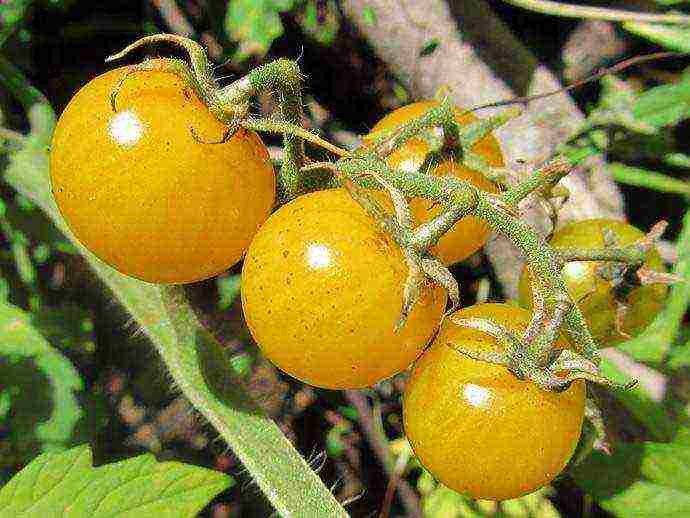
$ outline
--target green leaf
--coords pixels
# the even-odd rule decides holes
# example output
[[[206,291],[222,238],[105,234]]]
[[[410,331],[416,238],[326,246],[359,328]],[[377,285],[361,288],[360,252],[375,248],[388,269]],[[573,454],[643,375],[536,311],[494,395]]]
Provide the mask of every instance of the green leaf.
[[[326,435],[326,449],[330,457],[338,457],[342,455],[346,449],[346,445],[343,437],[351,433],[352,429],[351,423],[346,420],[342,420],[331,428]]]
[[[608,456],[600,452],[595,452],[583,463],[573,469],[572,474],[579,486],[588,493],[606,510],[621,518],[643,518],[657,516],[666,518],[685,517],[690,515],[690,447],[676,444],[644,443],[640,444],[618,444],[612,456]]]
[[[633,113],[636,119],[658,128],[666,126],[672,126],[684,119],[690,117],[690,74],[686,73],[678,83],[661,85],[650,89],[639,95],[633,106]],[[686,37],[690,40],[690,29],[688,29]]]
[[[673,167],[683,168],[690,169],[690,156],[685,154],[676,152],[667,154],[663,157],[663,161],[667,164]]]
[[[624,184],[647,188],[661,192],[690,196],[690,182],[665,175],[656,171],[635,167],[629,166],[619,163],[613,163],[609,165],[609,170],[616,181]]]
[[[283,28],[279,14],[291,10],[295,4],[295,0],[230,0],[226,14],[225,23],[225,28],[230,38],[238,41],[240,45],[236,59],[244,59],[251,56],[263,57],[266,53],[275,39],[283,35]]]
[[[495,502],[481,501],[474,501],[438,483],[435,488],[423,496],[422,501],[423,516],[430,518],[442,517],[447,518],[487,518],[499,516],[497,507]],[[505,518],[558,518],[560,514],[547,497],[549,489],[544,489],[519,498],[501,502],[500,517]]]
[[[145,516],[170,517],[194,517],[213,498],[231,485],[231,479],[227,475],[200,467],[174,462],[159,462],[149,454],[96,468],[92,468],[92,455],[88,446],[81,446],[59,454],[44,454],[38,457],[7,483],[0,491],[0,515],[18,517],[80,517],[101,518],[118,516],[135,518]]]
[[[687,341],[683,344],[672,347],[669,353],[668,366],[673,369],[677,369],[686,367],[690,367],[690,341]]]
[[[627,22],[622,24],[625,29],[634,34],[672,50],[682,52],[686,52],[690,51],[690,28],[676,25],[661,24],[638,22]]]
[[[644,425],[655,439],[661,441],[670,441],[674,436],[679,426],[668,414],[663,406],[651,398],[644,388],[638,384],[632,388],[611,390],[612,394]],[[615,366],[610,360],[603,358],[600,367],[600,373],[610,380],[622,385],[629,383],[632,379]]]
[[[9,441],[19,458],[36,453],[41,450],[60,449],[69,445],[75,427],[83,413],[74,394],[85,388],[79,374],[68,360],[52,347],[36,328],[31,324],[31,315],[7,303],[1,303],[0,308],[0,392],[9,398],[13,411],[6,418],[10,432]]]
[[[669,350],[673,350],[674,341],[682,323],[690,302],[690,211],[684,215],[682,231],[677,240],[678,259],[672,272],[681,277],[681,281],[671,287],[667,304],[654,321],[641,335],[620,345],[618,348],[631,356],[636,360],[657,363],[661,361]],[[681,366],[682,358],[671,359],[671,366]]]

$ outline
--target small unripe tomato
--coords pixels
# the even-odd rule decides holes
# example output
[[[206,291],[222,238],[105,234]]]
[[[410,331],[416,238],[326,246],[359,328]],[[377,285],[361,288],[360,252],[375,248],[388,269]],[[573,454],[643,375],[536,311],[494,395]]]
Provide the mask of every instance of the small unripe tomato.
[[[441,261],[448,265],[465,259],[481,248],[486,242],[490,233],[488,224],[473,216],[467,216],[456,223],[439,241],[431,250]],[[421,116],[430,109],[439,105],[437,101],[421,101],[404,106],[390,113],[378,122],[364,140],[369,143],[383,131],[392,130]],[[392,168],[416,171],[423,163],[430,149],[429,144],[418,138],[409,140],[388,156],[387,161]],[[448,160],[436,165],[429,173],[438,176],[450,175],[467,182],[482,190],[494,193],[498,193],[498,187],[481,173],[456,162]],[[499,142],[490,134],[475,144],[472,151],[483,158],[488,165],[502,168],[504,161]],[[410,207],[417,224],[426,222],[441,214],[443,207],[430,200],[414,197],[410,202]],[[460,109],[456,108],[456,121],[463,126],[478,120],[472,113],[462,114]]]
[[[480,352],[503,350],[503,344],[484,332],[454,324],[453,318],[480,318],[490,320],[517,333],[524,333],[531,316],[526,310],[504,304],[481,304],[459,310],[446,319],[429,349],[416,362],[404,392],[403,405],[404,428],[415,454],[427,470],[448,487],[476,499],[506,500],[532,492],[547,484],[562,471],[573,453],[579,439],[584,412],[585,384],[581,381],[574,382],[563,392],[545,391],[532,382],[519,380],[503,366],[475,360],[457,351],[455,347]],[[569,344],[561,336],[554,347],[566,348]]]
[[[356,388],[370,386],[407,368],[421,352],[439,324],[446,302],[445,292],[439,287],[428,285],[403,326],[398,332],[393,331],[401,313],[404,282],[409,271],[402,252],[392,239],[382,231],[369,214],[344,189],[332,189],[304,195],[283,206],[268,219],[251,244],[243,265],[241,297],[246,320],[251,333],[266,357],[291,376],[315,386],[334,389]]]
[[[566,264],[562,271],[569,294],[582,312],[594,339],[600,347],[613,346],[627,339],[627,336],[636,336],[646,328],[663,308],[668,290],[667,285],[655,284],[635,287],[625,294],[625,299],[621,301],[616,300],[612,281],[603,278],[596,272],[606,263],[595,261],[574,261]],[[554,248],[569,247],[594,249],[605,247],[604,231],[608,229],[615,235],[618,247],[628,245],[644,237],[644,232],[624,222],[608,219],[589,219],[570,223],[552,235],[550,243]],[[532,292],[529,271],[524,269],[519,284],[519,300],[522,307],[532,308]],[[651,249],[646,258],[645,266],[658,271],[664,271],[663,262],[656,249]],[[617,316],[620,301],[627,306],[621,318]]]
[[[116,110],[111,107],[111,95],[132,67],[121,67],[96,77],[76,93],[60,117],[53,137],[50,155],[50,168],[53,194],[61,213],[77,239],[91,252],[124,274],[154,283],[185,283],[212,277],[239,261],[259,227],[269,215],[275,196],[275,175],[266,147],[255,133],[241,129],[226,143],[212,143],[223,138],[226,126],[215,118],[190,87],[177,75],[160,70],[136,71],[126,78],[116,97]],[[205,143],[195,139],[192,130]]]

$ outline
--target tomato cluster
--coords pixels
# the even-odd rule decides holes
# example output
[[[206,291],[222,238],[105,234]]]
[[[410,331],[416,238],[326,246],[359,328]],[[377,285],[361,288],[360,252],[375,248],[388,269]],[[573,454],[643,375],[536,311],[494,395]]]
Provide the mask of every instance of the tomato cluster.
[[[403,410],[406,433],[419,460],[447,486],[476,498],[510,499],[549,483],[566,465],[579,439],[586,389],[580,380],[561,392],[547,391],[512,374],[506,367],[473,358],[467,351],[500,353],[505,345],[487,332],[458,323],[459,319],[473,318],[493,322],[521,336],[529,323],[532,294],[527,271],[521,283],[521,302],[527,309],[505,304],[481,304],[460,310],[441,321],[447,302],[444,290],[430,282],[421,287],[421,295],[402,326],[397,329],[408,265],[404,252],[345,189],[323,190],[300,196],[270,214],[276,199],[276,178],[265,146],[256,134],[240,128],[228,141],[220,141],[226,128],[178,75],[160,70],[137,71],[135,81],[130,67],[121,67],[96,78],[77,93],[60,118],[55,131],[50,158],[52,189],[59,209],[78,240],[91,252],[123,273],[154,283],[185,283],[214,276],[243,258],[241,299],[248,327],[266,357],[292,377],[319,387],[339,389],[371,386],[414,365],[404,396]],[[599,262],[569,262],[563,271],[570,295],[585,315],[595,337],[603,346],[640,332],[660,309],[667,290],[662,286],[630,286],[628,290],[601,275]],[[417,171],[426,163],[428,175],[451,175],[486,192],[498,193],[496,184],[448,154],[429,162],[430,142],[419,137],[406,142],[386,158],[391,169]],[[591,220],[566,226],[551,239],[553,247],[604,248],[604,232],[612,232],[621,247],[644,236],[628,224],[607,220]],[[462,260],[482,247],[490,234],[486,222],[467,216],[455,224],[431,250],[446,265]],[[381,120],[363,142],[368,147],[379,136],[417,118],[437,104],[424,102],[403,107]],[[498,142],[489,134],[470,150],[491,167],[504,166]],[[432,220],[443,209],[421,198],[412,198],[409,205],[416,225]],[[645,265],[656,270],[663,268],[657,252],[649,252]],[[456,122],[465,125],[477,119],[456,109]],[[563,350],[571,346],[561,335],[552,347]],[[371,195],[391,208],[382,190]]]

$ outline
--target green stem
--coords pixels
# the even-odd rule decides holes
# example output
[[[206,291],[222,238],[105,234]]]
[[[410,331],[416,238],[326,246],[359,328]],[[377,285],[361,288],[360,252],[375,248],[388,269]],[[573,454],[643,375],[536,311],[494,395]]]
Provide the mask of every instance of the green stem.
[[[442,236],[449,230],[461,219],[467,215],[470,211],[469,207],[461,207],[446,210],[436,217],[429,221],[421,224],[414,229],[410,244],[418,250],[428,250],[435,245]]]
[[[240,380],[232,375],[222,348],[206,329],[201,326],[187,301],[182,287],[161,287],[160,292],[162,301],[177,337],[176,344],[195,344],[197,347],[158,347],[159,351],[179,389],[232,447],[234,452],[281,516],[347,516],[344,510],[303,458],[294,448],[277,426],[246,393]]]
[[[225,88],[220,90],[218,94],[222,102],[234,102],[238,99],[244,99],[261,92],[277,90],[281,96],[282,122],[288,123],[294,126],[302,127],[302,99],[301,90],[303,77],[296,63],[287,59],[280,59],[252,70],[248,75]],[[304,147],[302,139],[292,131],[284,133],[284,156],[278,180],[279,201],[287,201],[302,192],[303,188],[300,172],[300,168],[305,162]]]
[[[266,119],[246,119],[240,124],[244,127],[255,131],[284,134],[291,133],[305,141],[307,141],[314,145],[322,148],[340,157],[345,157],[351,155],[348,151],[332,144],[315,134],[300,126],[291,123]]]
[[[690,196],[690,182],[672,177],[653,171],[629,166],[619,163],[612,163],[609,168],[615,181],[625,184],[642,187],[668,193]]]
[[[634,265],[641,265],[644,261],[646,253],[639,246],[631,245],[632,246],[617,248],[603,248],[591,249],[570,247],[558,248],[556,252],[557,257],[564,263],[575,261],[604,261],[619,262]]]
[[[486,221],[492,229],[506,237],[522,252],[529,267],[535,292],[539,292],[548,315],[552,312],[563,298],[569,299],[565,283],[560,272],[560,262],[552,248],[548,246],[543,238],[526,223],[503,210],[480,195],[475,211],[475,215]],[[583,355],[594,362],[598,362],[599,356],[597,347],[578,307],[574,304],[563,317],[565,330]],[[535,358],[543,357],[546,349],[551,347],[551,343],[544,339],[544,334],[540,333],[530,345],[530,355]],[[535,312],[532,319],[541,319],[540,315]]]
[[[507,3],[536,12],[564,17],[613,21],[627,21],[671,24],[690,25],[690,16],[677,14],[648,13],[583,5],[576,5],[547,0],[503,0]]]
[[[509,205],[515,206],[530,194],[545,187],[552,186],[569,173],[572,169],[572,164],[567,158],[560,156],[546,164],[545,166],[535,172],[518,185],[503,194],[502,198],[505,203]]]
[[[530,328],[544,330],[544,317],[553,313],[557,305],[565,299],[569,300],[565,284],[560,272],[562,264],[553,249],[548,246],[542,237],[527,224],[507,210],[529,193],[552,184],[569,169],[567,160],[552,162],[552,167],[546,167],[530,176],[525,182],[497,199],[486,194],[467,183],[451,177],[437,177],[413,171],[391,170],[383,160],[373,155],[342,159],[337,164],[337,168],[364,187],[368,187],[367,178],[363,173],[374,172],[409,197],[423,197],[441,203],[451,210],[441,219],[439,228],[444,228],[469,213],[487,222],[492,229],[507,237],[523,254],[530,268],[535,296],[539,296],[545,309],[545,315],[535,311]],[[579,309],[573,304],[563,317],[565,330],[583,355],[596,363],[599,359],[598,349]],[[530,356],[534,358],[543,358],[552,345],[549,335],[539,331],[529,344]],[[426,243],[435,238],[428,232],[423,236]]]

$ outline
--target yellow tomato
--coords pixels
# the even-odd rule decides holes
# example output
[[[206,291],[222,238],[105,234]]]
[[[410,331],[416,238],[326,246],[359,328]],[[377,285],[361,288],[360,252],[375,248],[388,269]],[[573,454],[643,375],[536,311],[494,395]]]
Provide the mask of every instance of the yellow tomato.
[[[617,327],[616,323],[618,304],[613,289],[613,283],[597,274],[597,270],[603,266],[604,262],[592,261],[575,261],[567,263],[562,272],[570,295],[583,313],[595,341],[602,347],[612,346],[642,332],[663,308],[668,290],[667,285],[657,284],[636,287],[626,294],[625,301],[627,308]],[[645,236],[643,232],[627,223],[608,219],[591,219],[574,222],[565,226],[554,234],[550,241],[550,245],[556,248],[574,247],[579,248],[605,248],[604,232],[607,228],[615,234],[619,246],[629,245]],[[521,277],[519,286],[520,304],[527,308],[532,308],[532,292],[529,274],[526,268]],[[646,266],[658,271],[664,271],[664,265],[657,251],[653,249],[648,254],[645,262]]]
[[[482,247],[487,241],[490,231],[486,223],[472,216],[468,216],[457,222],[439,241],[432,251],[444,264],[452,264],[468,257]],[[369,142],[383,131],[392,130],[420,116],[440,103],[433,101],[423,101],[404,106],[392,112],[379,121],[365,138],[365,142]],[[391,168],[415,171],[422,165],[429,151],[429,146],[423,139],[411,139],[391,154],[387,160]],[[468,182],[482,190],[494,193],[498,193],[498,187],[481,173],[453,161],[444,161],[428,172],[437,176],[451,175],[460,180]],[[488,165],[502,168],[504,161],[498,141],[492,136],[488,136],[475,144],[472,151],[484,159]],[[431,220],[442,212],[443,208],[429,200],[421,198],[413,198],[410,203],[411,210],[418,224]],[[461,110],[456,108],[456,119],[460,125],[466,125],[478,119],[472,114],[461,115]]]
[[[244,261],[241,296],[246,320],[254,338],[267,358],[291,376],[315,386],[338,389],[370,386],[407,368],[423,349],[437,327],[446,303],[446,296],[441,288],[429,285],[400,331],[393,332],[402,308],[403,286],[408,269],[400,248],[342,188],[315,192],[298,198],[281,208],[271,216],[255,237]]]
[[[78,240],[94,254],[123,273],[149,282],[164,283],[184,283],[211,277],[239,261],[259,227],[269,215],[275,196],[275,177],[266,147],[256,134],[240,129],[226,144],[210,143],[221,139],[226,128],[178,76],[164,71],[136,71],[126,78],[116,98],[116,109],[111,108],[111,94],[131,67],[121,67],[97,77],[78,91],[59,119],[51,145],[50,164],[53,195],[63,216]],[[206,143],[193,138],[192,130]]]
[[[519,380],[504,367],[472,359],[457,351],[453,347],[477,351],[500,351],[504,346],[491,336],[478,330],[459,326],[453,322],[453,318],[484,318],[519,333],[525,332],[531,316],[526,310],[504,304],[482,304],[462,309],[447,318],[431,346],[416,363],[404,392],[403,411],[405,431],[415,453],[423,465],[447,487],[476,499],[506,500],[531,492],[547,484],[562,471],[574,451],[579,438],[584,413],[585,383],[579,380],[561,393],[545,391],[532,382]],[[561,337],[555,347],[566,348],[569,344]]]

